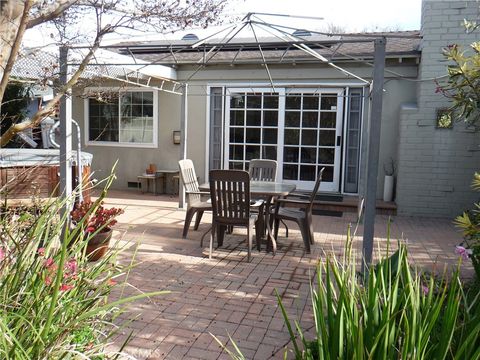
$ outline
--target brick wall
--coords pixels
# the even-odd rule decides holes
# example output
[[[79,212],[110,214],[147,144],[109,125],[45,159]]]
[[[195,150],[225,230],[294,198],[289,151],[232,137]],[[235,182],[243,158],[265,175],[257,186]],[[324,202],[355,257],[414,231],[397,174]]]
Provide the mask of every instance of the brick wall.
[[[470,187],[474,171],[480,171],[480,133],[472,133],[461,123],[455,123],[453,130],[435,128],[437,109],[449,106],[449,101],[439,94],[435,94],[436,84],[432,79],[446,75],[446,65],[442,55],[442,48],[452,43],[468,45],[480,37],[480,31],[470,34],[466,34],[462,25],[464,19],[478,20],[480,3],[473,1],[452,1],[422,0],[422,54],[419,72],[419,81],[417,87],[417,104],[407,104],[402,107],[399,116],[398,168],[396,201],[398,206],[398,213],[408,215],[453,217],[465,209],[471,207],[474,200],[478,199],[478,193],[473,192]]]

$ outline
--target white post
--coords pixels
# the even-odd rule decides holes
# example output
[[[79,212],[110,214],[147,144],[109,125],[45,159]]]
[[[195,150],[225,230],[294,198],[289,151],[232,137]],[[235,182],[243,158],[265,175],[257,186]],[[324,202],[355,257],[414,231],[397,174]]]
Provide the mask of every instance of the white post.
[[[181,97],[181,120],[180,124],[181,128],[181,136],[180,155],[180,159],[187,159],[187,149],[188,117],[188,85],[186,82],[184,85],[184,90]],[[179,185],[179,208],[186,208],[185,197],[185,191],[183,185],[180,180]]]
[[[70,211],[70,203],[69,199],[72,193],[72,168],[71,164],[72,150],[72,125],[71,121],[72,117],[72,111],[71,94],[70,91],[60,99],[60,105],[60,184],[60,190],[62,199],[67,199],[65,206],[62,210],[62,215]],[[60,47],[60,81],[62,85],[66,84],[68,80],[68,49],[65,47]]]

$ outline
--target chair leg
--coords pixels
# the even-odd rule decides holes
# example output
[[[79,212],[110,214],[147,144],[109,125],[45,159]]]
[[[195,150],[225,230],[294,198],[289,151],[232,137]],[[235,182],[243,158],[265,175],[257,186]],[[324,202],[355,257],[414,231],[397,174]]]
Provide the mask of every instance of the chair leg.
[[[280,220],[276,218],[274,220],[274,238],[276,239],[278,238],[279,224]]]
[[[216,225],[214,224],[212,224],[210,240],[209,249],[209,259],[212,259],[213,245],[216,229]]]
[[[286,232],[286,236],[288,239],[289,234],[289,230],[287,225],[282,219],[281,221],[282,223],[285,227]]]
[[[250,262],[251,262],[251,251],[253,240],[253,224],[251,224],[247,229],[247,248],[248,246],[247,253],[248,253],[247,257],[247,261]]]
[[[312,217],[311,215],[307,217],[308,226],[309,232],[310,244],[314,245],[314,235],[313,226]]]
[[[217,231],[218,229],[217,239],[217,243],[218,247],[223,246],[223,242],[225,233],[227,231],[227,227],[224,225],[218,225]]]
[[[204,210],[200,210],[198,211],[197,212],[196,219],[195,221],[194,230],[198,230],[199,225],[204,212]]]
[[[261,251],[261,240],[265,231],[265,225],[264,221],[260,221],[260,217],[256,222],[255,227],[255,231],[257,250],[260,251]]]
[[[305,247],[306,252],[309,253],[310,253],[310,235],[308,227],[308,222],[305,218],[302,222],[302,220],[298,223],[301,233],[302,237]]]
[[[183,238],[186,238],[188,233],[189,227],[192,219],[196,211],[196,209],[195,208],[191,208],[187,210],[184,225],[183,234]]]

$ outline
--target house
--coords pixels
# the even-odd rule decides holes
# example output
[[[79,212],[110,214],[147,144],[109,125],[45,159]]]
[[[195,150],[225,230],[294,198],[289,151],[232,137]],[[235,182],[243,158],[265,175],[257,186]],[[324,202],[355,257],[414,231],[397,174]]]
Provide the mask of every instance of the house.
[[[452,216],[469,207],[474,198],[469,184],[480,163],[479,136],[459,123],[448,129],[437,127],[437,115],[449,102],[436,92],[434,79],[445,74],[445,64],[442,60],[441,48],[451,43],[469,44],[475,40],[475,34],[465,34],[461,25],[464,18],[476,17],[479,5],[474,1],[441,1],[424,0],[422,6],[422,26],[420,31],[329,36],[303,30],[282,37],[238,38],[222,41],[220,36],[202,41],[194,34],[172,41],[125,42],[117,45],[117,51],[154,64],[169,67],[172,71],[172,89],[166,85],[166,80],[152,79],[148,86],[130,87],[111,81],[95,87],[76,89],[73,104],[73,118],[83,126],[86,150],[94,155],[92,167],[98,176],[107,175],[118,158],[116,188],[137,187],[137,178],[151,162],[162,168],[177,168],[177,162],[183,156],[182,148],[173,142],[173,133],[181,129],[182,112],[186,110],[186,156],[194,161],[200,181],[207,181],[209,169],[224,167],[246,169],[251,158],[268,158],[278,160],[280,178],[296,184],[298,189],[311,190],[319,168],[326,167],[321,192],[356,196],[362,193],[368,138],[369,98],[373,69],[373,38],[383,37],[387,39],[377,198],[382,198],[384,168],[393,160],[397,168],[396,202],[399,214],[433,216]],[[89,95],[99,91],[111,94],[107,103]],[[176,93],[186,83],[189,95],[183,98]]]

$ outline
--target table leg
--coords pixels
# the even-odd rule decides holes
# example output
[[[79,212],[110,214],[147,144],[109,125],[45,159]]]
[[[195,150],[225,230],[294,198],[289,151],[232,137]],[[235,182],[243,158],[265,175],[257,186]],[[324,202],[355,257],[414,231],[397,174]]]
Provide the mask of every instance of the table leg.
[[[276,253],[277,245],[274,237],[272,231],[270,224],[270,207],[272,202],[273,196],[268,196],[266,201],[265,220],[266,233],[267,247],[267,252],[272,251],[274,256]]]

